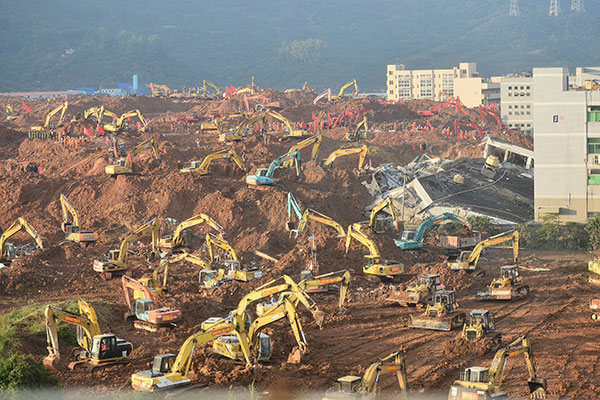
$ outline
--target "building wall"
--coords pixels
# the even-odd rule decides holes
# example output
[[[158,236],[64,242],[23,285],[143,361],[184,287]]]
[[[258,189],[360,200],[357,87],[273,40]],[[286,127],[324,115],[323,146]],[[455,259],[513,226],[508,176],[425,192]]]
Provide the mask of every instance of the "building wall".
[[[522,133],[533,135],[534,127],[533,101],[534,95],[534,82],[533,77],[503,77],[501,80],[501,97],[500,101],[501,107],[501,117],[504,123],[512,129],[520,128]]]
[[[460,63],[458,67],[447,69],[406,70],[404,65],[388,65],[386,78],[387,92],[387,96],[388,100],[428,99],[438,101],[446,99],[440,92],[454,96],[454,82],[457,77],[469,78],[477,75],[476,63]]]
[[[533,73],[534,99],[534,111],[535,197],[535,217],[538,221],[545,215],[558,215],[559,222],[586,222],[589,216],[600,211],[600,158],[595,166],[593,153],[600,155],[600,145],[597,150],[593,142],[600,143],[600,116],[598,122],[588,122],[590,112],[596,109],[600,112],[600,91],[569,90],[568,68],[536,68]]]
[[[483,78],[475,77],[471,77],[467,78],[458,78],[454,80],[454,96],[458,96],[463,104],[467,107],[472,108],[488,103],[500,104],[500,84],[487,82]]]

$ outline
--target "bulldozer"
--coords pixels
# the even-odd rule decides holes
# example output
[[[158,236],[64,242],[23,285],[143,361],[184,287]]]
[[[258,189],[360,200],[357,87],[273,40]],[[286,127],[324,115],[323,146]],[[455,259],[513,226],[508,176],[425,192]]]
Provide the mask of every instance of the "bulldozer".
[[[382,359],[379,359],[368,367],[362,377],[350,375],[339,378],[335,383],[334,387],[325,393],[321,400],[364,400],[377,398],[379,393],[378,383],[381,375],[395,372],[401,392],[401,398],[406,400],[406,393],[408,384],[407,380],[406,365],[404,356],[400,352],[395,352]]]
[[[588,277],[588,282],[595,285],[600,286],[600,258],[594,258],[594,259],[588,262],[588,269],[591,273]]]
[[[401,290],[398,288],[393,288],[386,299],[386,301],[398,304],[402,306],[415,306],[427,304],[431,302],[434,292],[437,290],[443,289],[444,285],[441,284],[440,276],[436,274],[423,274],[418,276],[417,280],[413,282],[413,284],[405,290]]]
[[[489,368],[481,367],[470,367],[461,372],[460,380],[455,381],[451,388],[448,396],[448,400],[469,400],[473,399],[486,400],[508,399],[508,395],[502,390],[502,384],[504,376],[504,370],[507,359],[524,353],[529,375],[528,385],[530,392],[530,398],[537,399],[545,399],[547,386],[546,380],[540,377],[536,365],[530,340],[527,336],[521,336],[505,347],[497,351]]]
[[[493,316],[489,310],[481,310],[477,309],[470,312],[462,331],[462,338],[468,341],[476,341],[486,337],[492,341],[494,350],[496,350],[500,347],[502,338],[501,334],[495,331],[495,322]]]
[[[514,265],[500,267],[500,277],[493,280],[489,286],[489,290],[486,292],[481,292],[477,293],[477,299],[482,300],[513,300],[525,297],[529,292],[529,286],[522,284],[522,280],[519,271],[518,266]]]
[[[416,328],[436,330],[449,331],[456,328],[462,327],[466,319],[466,314],[461,311],[456,311],[459,307],[455,297],[455,292],[451,290],[443,290],[434,291],[432,304],[428,305],[424,313],[419,315],[411,315],[411,327]]]
[[[600,298],[593,298],[590,300],[590,304],[589,306],[592,311],[591,318],[594,322],[600,320],[600,314],[598,314],[598,310],[600,310]]]

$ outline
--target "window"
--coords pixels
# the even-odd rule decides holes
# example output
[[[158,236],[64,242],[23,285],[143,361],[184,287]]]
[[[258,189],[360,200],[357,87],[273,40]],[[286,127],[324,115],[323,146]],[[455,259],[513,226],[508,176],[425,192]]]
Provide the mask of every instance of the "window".
[[[590,106],[588,109],[588,122],[600,122],[600,106]]]
[[[531,105],[527,105],[526,108],[529,109],[531,108]]]
[[[392,89],[391,91],[390,89],[389,94],[393,94],[394,93]]]
[[[508,86],[508,90],[512,90],[512,86]]]
[[[530,86],[526,86],[526,89],[529,90],[530,90]]]
[[[388,73],[389,75],[393,75],[393,71],[389,71]]]
[[[511,115],[514,113],[510,112],[507,114]]]
[[[389,85],[393,85],[393,81],[391,80],[389,81],[388,82]]]
[[[530,97],[530,92],[526,92],[525,96]]]
[[[508,105],[508,109],[512,109],[512,105]]]
[[[508,95],[510,97],[512,97],[512,93],[509,92]]]
[[[588,154],[600,154],[600,138],[588,138]]]
[[[532,125],[530,124],[525,125],[528,127],[529,127]]]
[[[520,89],[523,90],[524,90],[524,86],[520,86]]]

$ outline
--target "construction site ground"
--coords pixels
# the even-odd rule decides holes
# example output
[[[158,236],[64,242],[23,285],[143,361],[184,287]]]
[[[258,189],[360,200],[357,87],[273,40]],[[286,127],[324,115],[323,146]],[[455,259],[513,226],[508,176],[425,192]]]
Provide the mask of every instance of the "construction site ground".
[[[150,122],[147,133],[130,132],[119,137],[130,148],[151,134],[159,139],[160,161],[147,151],[134,158],[136,175],[111,178],[104,173],[107,157],[105,138],[96,137],[80,148],[66,147],[55,141],[27,138],[27,130],[58,104],[40,100],[28,102],[34,112],[0,124],[0,158],[3,178],[0,182],[0,200],[4,205],[0,225],[4,230],[18,217],[23,217],[47,239],[47,248],[16,260],[0,273],[0,314],[31,303],[48,304],[80,297],[102,305],[101,328],[133,343],[133,363],[112,368],[93,373],[58,372],[63,387],[102,393],[130,389],[132,373],[145,369],[155,354],[176,353],[183,342],[209,317],[225,317],[247,291],[285,273],[297,280],[310,261],[310,245],[306,234],[295,240],[285,231],[287,193],[291,190],[303,208],[309,207],[329,216],[344,226],[366,219],[361,210],[374,200],[360,182],[369,175],[355,176],[356,155],[339,159],[331,170],[309,160],[309,149],[302,150],[303,170],[299,178],[290,170],[277,170],[275,188],[264,191],[247,188],[244,173],[232,164],[213,162],[208,176],[178,173],[180,168],[226,146],[213,134],[198,134],[175,120],[178,113],[234,112],[241,107],[234,102],[198,101],[181,102],[141,97],[122,99],[86,99],[71,101],[69,112],[73,114],[100,104],[117,113],[139,108]],[[439,332],[409,328],[410,315],[423,310],[393,306],[384,301],[389,287],[361,273],[364,248],[354,242],[348,255],[344,257],[344,244],[330,228],[310,224],[308,231],[315,236],[320,273],[349,269],[354,270],[345,315],[335,315],[337,294],[312,295],[327,316],[322,330],[311,322],[309,313],[301,312],[309,350],[300,364],[287,364],[287,356],[295,343],[289,327],[282,322],[266,330],[273,335],[273,359],[253,369],[212,354],[210,344],[195,351],[190,378],[212,388],[247,387],[255,380],[257,388],[276,400],[301,393],[323,393],[339,376],[361,375],[370,363],[395,351],[405,350],[410,393],[417,397],[446,396],[449,388],[465,366],[488,366],[493,356],[490,342],[468,345],[456,339],[460,332]],[[548,380],[548,398],[593,398],[600,391],[598,325],[589,319],[588,301],[598,291],[587,283],[586,264],[591,254],[522,251],[523,280],[532,290],[526,299],[510,302],[476,302],[475,293],[485,290],[500,266],[512,263],[509,249],[490,249],[478,264],[488,273],[483,278],[446,269],[443,252],[429,240],[423,250],[402,251],[392,243],[399,233],[392,230],[375,238],[384,258],[401,261],[407,268],[399,284],[410,282],[418,273],[439,273],[446,287],[456,290],[461,310],[491,309],[505,343],[525,333],[531,338],[540,374]],[[198,289],[198,267],[183,262],[170,266],[169,295],[159,300],[160,304],[182,309],[184,322],[171,331],[162,334],[138,331],[122,319],[126,308],[120,280],[104,281],[92,269],[93,260],[103,258],[107,250],[117,248],[125,232],[155,216],[161,217],[163,236],[170,228],[164,218],[184,219],[199,213],[209,214],[226,229],[226,235],[246,264],[260,264],[266,274],[262,280],[247,283],[235,282],[206,292]],[[430,117],[436,132],[411,131],[413,122],[424,126],[428,117],[419,117],[416,111],[431,106],[426,101],[387,106],[371,100],[352,99],[326,106],[313,106],[307,96],[286,97],[289,105],[282,113],[294,121],[310,121],[312,113],[338,114],[346,107],[365,106],[374,137],[367,140],[372,166],[387,163],[405,164],[420,154],[419,144],[427,143],[427,154],[446,157],[481,156],[480,139],[460,139],[440,134],[458,115],[453,111]],[[249,172],[266,165],[289,149],[293,141],[279,141],[280,133],[270,132],[268,144],[253,136],[231,146],[244,155]],[[64,193],[79,211],[82,227],[99,232],[99,243],[86,249],[65,241],[61,229],[60,193]],[[527,370],[522,359],[514,358],[506,366],[505,390],[515,398],[527,398]],[[346,129],[325,130],[319,160],[346,143],[344,139]],[[148,263],[143,256],[132,254],[129,274],[136,278],[148,273]],[[40,360],[47,354],[45,340],[24,342],[22,350]],[[394,377],[384,376],[380,383],[383,393],[392,396],[399,390]],[[30,162],[42,166],[42,175],[20,170]],[[531,139],[512,135],[504,138],[531,147]],[[256,249],[280,260],[276,263],[268,262],[254,254]],[[19,245],[31,240],[21,232],[10,240]],[[70,130],[80,136],[85,122],[73,122]],[[66,355],[72,350],[65,343],[60,352]],[[397,123],[398,132],[388,132]]]

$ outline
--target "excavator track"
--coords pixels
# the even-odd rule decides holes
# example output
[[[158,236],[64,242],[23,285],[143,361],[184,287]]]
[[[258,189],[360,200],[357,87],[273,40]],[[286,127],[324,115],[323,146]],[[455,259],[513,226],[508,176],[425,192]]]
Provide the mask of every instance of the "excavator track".
[[[175,324],[160,325],[152,324],[145,321],[137,320],[136,319],[133,323],[134,328],[148,331],[149,332],[167,332],[175,328]]]

